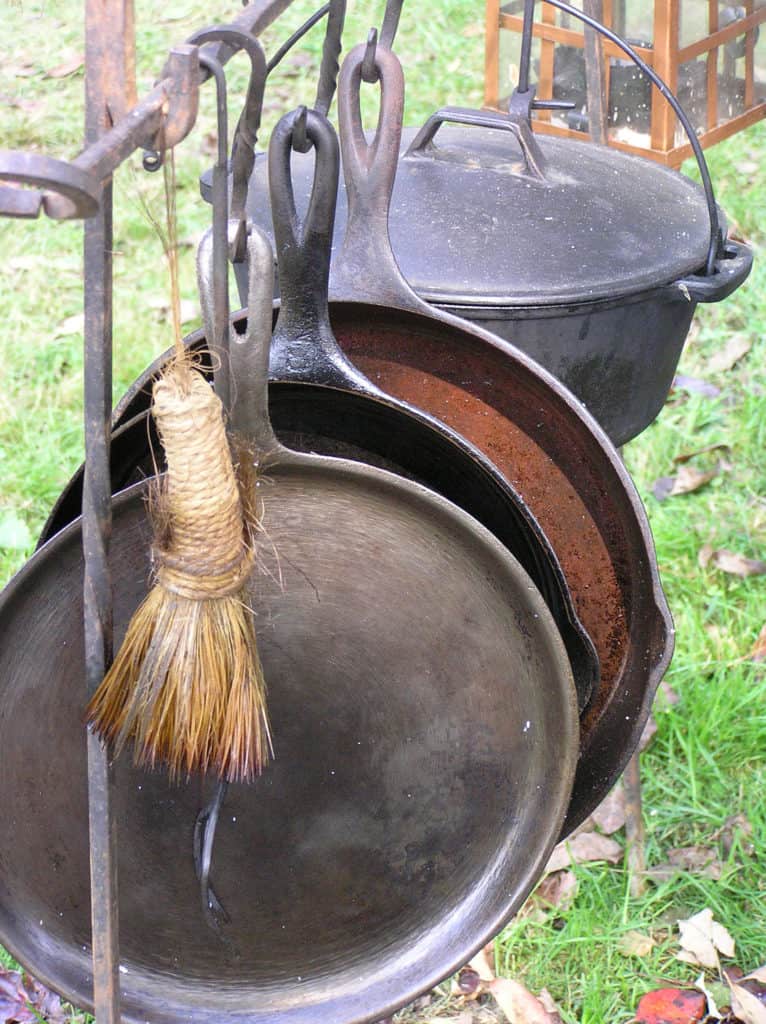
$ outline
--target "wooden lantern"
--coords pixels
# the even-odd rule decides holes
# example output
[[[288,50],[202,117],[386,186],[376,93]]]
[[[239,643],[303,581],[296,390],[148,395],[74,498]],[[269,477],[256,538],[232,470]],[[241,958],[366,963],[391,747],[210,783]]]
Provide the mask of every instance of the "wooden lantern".
[[[582,0],[582,8],[628,41],[678,97],[704,146],[710,146],[766,116],[766,0]],[[606,141],[609,145],[677,167],[692,151],[668,103],[617,46],[583,28],[583,23],[542,0],[537,6],[533,34],[533,81],[537,81],[537,98],[570,101],[575,104],[571,111],[535,110],[533,124],[543,133]],[[509,95],[517,83],[524,0],[487,0],[485,106],[506,109]]]

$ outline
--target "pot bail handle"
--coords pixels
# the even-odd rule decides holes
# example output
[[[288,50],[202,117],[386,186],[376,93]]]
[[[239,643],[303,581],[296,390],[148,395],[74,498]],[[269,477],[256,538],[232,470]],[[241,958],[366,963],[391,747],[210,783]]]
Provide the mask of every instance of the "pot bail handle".
[[[372,34],[368,43],[358,45],[349,52],[342,65],[338,85],[338,113],[348,212],[345,236],[340,253],[333,262],[331,292],[334,300],[363,301],[421,312],[428,308],[406,283],[397,264],[391,247],[388,224],[390,204],[398,162],[402,128],[404,93],[404,78],[400,62],[392,52],[376,42]],[[380,109],[374,139],[368,144],[363,128],[360,105],[361,81],[372,70],[380,83]]]
[[[412,141],[403,157],[407,158],[429,156],[438,150],[432,142],[441,125],[446,122],[491,129],[498,129],[510,132],[518,143],[524,162],[526,175],[540,182],[546,182],[547,162],[527,120],[512,113],[500,114],[493,111],[454,107],[444,107],[431,115]]]

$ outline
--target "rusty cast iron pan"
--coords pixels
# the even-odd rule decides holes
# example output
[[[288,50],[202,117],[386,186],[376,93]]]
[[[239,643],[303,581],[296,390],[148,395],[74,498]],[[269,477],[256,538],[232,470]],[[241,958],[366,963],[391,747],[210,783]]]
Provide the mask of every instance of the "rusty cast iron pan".
[[[370,172],[354,158],[362,126],[357,107],[348,104],[349,83],[344,75],[338,89],[343,159],[349,214],[344,250],[333,260],[331,323],[341,347],[359,369],[385,391],[430,413],[487,455],[519,493],[550,542],[562,568],[579,617],[595,645],[600,664],[600,683],[581,721],[581,753],[563,835],[580,824],[613,786],[638,741],[656,690],[673,652],[672,622],[659,581],[652,539],[643,506],[616,450],[601,429],[565,387],[512,344],[423,303],[404,282],[392,255],[387,232],[387,212],[396,169],[404,85],[389,82]],[[149,384],[165,360],[162,356],[135,384],[115,408],[115,426],[126,423],[149,407]],[[46,537],[78,513],[80,485],[76,477],[45,529]],[[390,55],[378,47],[376,65],[390,64]],[[127,480],[136,462],[114,469]],[[204,347],[202,332],[189,337],[189,344]]]
[[[196,782],[171,787],[160,773],[144,774],[118,759],[113,790],[118,826],[122,1019],[130,1024],[360,1024],[386,1016],[460,966],[504,924],[533,886],[555,839],[568,801],[577,755],[577,712],[568,658],[546,604],[517,562],[492,534],[439,495],[383,470],[344,460],[290,453],[275,440],[265,411],[272,288],[262,289],[267,320],[253,316],[247,344],[260,338],[258,364],[236,379],[261,454],[264,543],[253,596],[277,756],[254,786],[231,786],[217,833],[213,870],[216,893],[230,920],[213,930],[205,922],[194,868],[191,835],[202,795]],[[39,978],[81,1007],[92,1006],[85,743],[81,534],[78,520],[38,551],[0,596],[0,745],[4,765],[0,814],[9,827],[0,834],[0,941]],[[115,498],[111,553],[116,641],[147,588],[150,539],[141,484]],[[251,237],[251,267],[262,266]]]

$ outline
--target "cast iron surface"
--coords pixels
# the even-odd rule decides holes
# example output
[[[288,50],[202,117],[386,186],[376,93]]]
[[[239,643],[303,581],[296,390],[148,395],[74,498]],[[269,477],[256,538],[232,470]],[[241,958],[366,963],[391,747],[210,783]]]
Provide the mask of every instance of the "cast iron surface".
[[[329,123],[314,112],[307,114],[304,130],[317,148],[317,182],[315,199],[301,224],[291,203],[289,162],[297,116],[282,121],[273,134],[275,204],[280,207],[280,266],[284,288],[283,302],[272,348],[271,370],[283,383],[272,386],[271,405],[276,427],[300,450],[343,456],[377,465],[418,480],[458,504],[491,530],[515,555],[542,591],[561,632],[572,663],[581,707],[585,706],[598,681],[598,659],[591,640],[579,622],[556,556],[522,500],[484,454],[470,448],[459,436],[379,390],[343,357],[330,328],[327,312],[327,280],[329,269],[329,248],[338,169],[337,141]],[[140,418],[115,437],[115,489],[154,471],[155,460],[145,418]],[[76,487],[70,487],[67,497],[60,502],[47,532],[52,533],[76,504]],[[203,310],[211,310],[216,278],[202,271]],[[217,337],[212,316],[205,314],[207,337]],[[200,266],[208,267],[208,238],[201,248]]]
[[[388,179],[378,177],[374,195],[364,190],[364,179],[356,180],[349,194],[357,212],[359,242],[350,276],[355,282],[356,300],[330,302],[332,328],[343,350],[366,376],[386,392],[429,412],[486,454],[517,490],[546,535],[563,570],[580,619],[596,647],[600,663],[600,684],[581,722],[581,752],[564,835],[584,820],[615,782],[638,741],[658,684],[673,653],[672,623],[659,581],[653,545],[643,506],[617,452],[595,422],[566,388],[521,351],[495,336],[426,305],[403,283],[387,243],[385,215],[399,147],[397,138],[378,148],[376,159],[386,158]],[[148,384],[163,362],[162,357],[141,377],[117,406],[114,422],[119,425],[147,409],[149,398]],[[76,515],[78,481],[74,480],[47,532]],[[127,479],[135,464],[113,467]],[[201,333],[188,338],[191,345],[203,345]],[[342,149],[349,134],[341,132]]]
[[[365,1022],[383,1017],[457,968],[509,918],[535,883],[562,822],[576,762],[578,733],[573,678],[559,633],[534,585],[503,545],[462,511],[421,486],[367,465],[286,451],[274,438],[265,412],[271,287],[265,288],[266,325],[252,317],[246,342],[260,340],[258,365],[236,375],[260,456],[263,536],[253,596],[277,756],[255,785],[230,787],[216,839],[212,881],[230,921],[214,931],[205,926],[189,838],[202,798],[198,783],[169,787],[162,775],[139,773],[118,761],[113,794],[119,821],[122,1019],[156,1024]],[[84,747],[82,610],[74,584],[83,571],[79,521],[41,548],[0,597],[0,737],[5,773],[0,805],[5,821],[24,820],[25,828],[0,837],[0,941],[36,975],[80,1006],[91,1006]],[[148,586],[150,531],[144,512],[145,485],[137,485],[114,499],[111,556],[117,641]],[[233,355],[246,361],[247,345],[236,344]]]

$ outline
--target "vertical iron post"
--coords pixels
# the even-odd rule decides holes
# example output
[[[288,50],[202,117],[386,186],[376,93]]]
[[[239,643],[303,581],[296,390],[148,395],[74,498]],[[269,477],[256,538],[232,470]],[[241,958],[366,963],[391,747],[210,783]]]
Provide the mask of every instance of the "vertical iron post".
[[[84,642],[87,697],[91,695],[100,683],[112,659],[112,600],[108,553],[111,528],[111,495],[109,467],[112,366],[112,179],[102,185],[98,213],[84,224],[84,403],[85,463],[82,526],[84,557]],[[91,732],[87,738],[94,1011],[97,1024],[120,1024],[116,825],[112,803],[112,772],[108,752]],[[86,52],[85,145],[97,141],[111,125],[107,100],[108,50],[116,41],[108,37],[110,24],[126,24],[122,16],[133,0],[85,0]],[[123,47],[133,40],[119,39]]]

